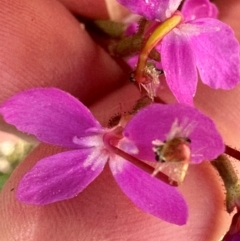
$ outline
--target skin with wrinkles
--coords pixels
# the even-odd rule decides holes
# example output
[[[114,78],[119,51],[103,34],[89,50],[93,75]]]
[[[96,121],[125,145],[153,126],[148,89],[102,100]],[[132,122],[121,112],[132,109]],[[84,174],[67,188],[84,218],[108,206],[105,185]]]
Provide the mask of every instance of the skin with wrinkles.
[[[228,229],[231,220],[223,208],[224,198],[224,191],[220,184],[218,176],[208,163],[203,163],[197,167],[191,166],[185,181],[180,189],[188,203],[190,218],[186,226],[178,227],[159,220],[140,211],[126,198],[112,178],[108,166],[103,172],[86,190],[75,198],[43,207],[27,205],[18,202],[15,197],[15,189],[22,177],[39,159],[65,150],[42,143],[15,171],[0,194],[0,218],[5,221],[0,223],[1,240],[37,241],[44,240],[62,241],[67,240],[113,240],[119,237],[124,240],[148,240],[177,241],[180,237],[184,240],[203,241],[207,240],[212,241],[218,240]],[[25,0],[12,2],[1,1],[0,20],[4,23],[0,27],[1,32],[0,41],[0,80],[1,88],[0,103],[18,92],[32,87],[55,86],[71,93],[89,106],[97,118],[102,124],[106,124],[109,118],[119,111],[119,103],[127,110],[139,95],[138,89],[129,84],[123,87],[123,80],[127,80],[128,71],[124,70],[105,53],[79,24],[67,8],[75,8],[75,12],[82,14],[86,11],[87,18],[108,18],[107,9],[104,2],[100,1],[97,7],[88,8],[92,1],[67,1],[62,2],[42,0],[31,2]],[[240,100],[239,87],[227,92],[213,90],[199,83],[195,101],[198,108],[211,117],[216,123],[226,143],[235,147],[240,143],[240,126],[239,119],[240,108],[238,104]],[[240,3],[234,0],[220,0],[215,1],[220,11],[220,19],[228,24],[235,30],[238,41],[240,38],[239,19]],[[167,103],[175,101],[165,85],[159,94]],[[207,198],[198,199],[203,196]]]

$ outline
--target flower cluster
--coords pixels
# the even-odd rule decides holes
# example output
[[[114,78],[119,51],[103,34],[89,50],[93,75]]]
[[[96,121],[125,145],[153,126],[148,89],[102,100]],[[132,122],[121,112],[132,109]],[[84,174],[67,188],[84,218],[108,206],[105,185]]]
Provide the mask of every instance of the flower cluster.
[[[143,17],[137,30],[134,23],[125,31],[127,40],[132,39],[137,43],[134,54],[130,60],[134,69],[131,79],[144,87],[151,98],[152,102],[143,108],[138,108],[127,115],[123,115],[124,120],[108,128],[102,126],[86,106],[69,94],[56,88],[37,88],[28,90],[15,95],[0,106],[0,113],[6,122],[13,125],[20,131],[34,135],[42,142],[67,148],[70,150],[40,159],[33,168],[23,176],[17,189],[17,199],[23,203],[37,205],[44,205],[76,197],[81,192],[100,175],[106,165],[109,165],[113,177],[121,189],[138,208],[165,221],[179,225],[186,224],[188,216],[188,207],[183,197],[174,184],[181,184],[187,174],[188,166],[206,161],[211,161],[224,181],[228,197],[226,201],[227,211],[230,212],[237,207],[238,211],[233,221],[231,228],[225,237],[239,239],[239,204],[240,190],[238,177],[233,175],[234,170],[223,154],[225,150],[225,145],[212,120],[193,107],[193,98],[196,91],[198,75],[204,83],[213,88],[229,89],[235,87],[240,82],[240,66],[239,45],[231,28],[217,19],[218,11],[215,5],[208,0],[117,0],[131,11]],[[166,104],[152,103],[159,87],[159,75],[163,73],[170,88],[179,103],[175,104]],[[152,162],[155,166],[150,173],[145,170],[150,167],[146,162]],[[159,173],[164,173],[168,181],[159,178]]]
[[[18,94],[8,100],[0,107],[0,111],[5,121],[16,126],[19,130],[36,136],[40,141],[69,148],[72,150],[42,159],[24,176],[19,185],[17,192],[17,198],[24,203],[43,205],[75,197],[89,185],[103,170],[104,166],[108,162],[114,178],[125,194],[142,210],[169,222],[181,225],[187,222],[187,206],[183,198],[176,188],[165,183],[150,175],[131,163],[131,156],[142,160],[155,161],[155,157],[153,141],[158,140],[163,142],[176,138],[187,138],[192,141],[190,145],[191,153],[191,163],[199,163],[205,160],[210,160],[215,158],[224,151],[224,144],[212,121],[207,117],[194,108],[179,104],[168,105],[158,104],[152,104],[138,112],[125,126],[117,125],[111,129],[103,128],[86,107],[71,95],[55,88],[40,88],[26,91]],[[183,160],[174,160],[178,162]]]

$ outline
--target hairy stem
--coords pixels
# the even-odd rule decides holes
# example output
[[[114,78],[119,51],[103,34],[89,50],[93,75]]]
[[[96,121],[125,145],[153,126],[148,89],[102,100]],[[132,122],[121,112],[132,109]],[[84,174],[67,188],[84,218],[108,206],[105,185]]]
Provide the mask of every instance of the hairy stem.
[[[228,212],[231,213],[235,207],[239,210],[240,204],[240,182],[236,173],[231,163],[227,157],[227,156],[223,154],[214,160],[210,163],[215,167],[222,179],[225,187],[226,189],[226,207]]]

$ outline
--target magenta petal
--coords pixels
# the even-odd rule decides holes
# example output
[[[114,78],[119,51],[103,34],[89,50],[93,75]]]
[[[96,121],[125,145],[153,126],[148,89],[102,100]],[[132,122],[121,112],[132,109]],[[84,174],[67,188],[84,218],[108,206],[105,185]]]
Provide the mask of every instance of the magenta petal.
[[[118,0],[119,3],[123,5],[127,8],[132,12],[140,15],[150,20],[158,20],[163,21],[167,18],[168,18],[176,11],[182,0],[147,0],[149,1],[141,0]]]
[[[138,30],[138,23],[136,22],[131,22],[127,27],[124,34],[126,35],[124,36],[130,36],[136,34]]]
[[[142,170],[130,163],[119,157],[118,158],[110,161],[110,167],[114,177],[118,184],[126,195],[142,210],[166,221],[175,224],[182,225],[186,223],[188,215],[188,211],[187,206],[182,196],[176,188],[162,182],[154,177],[151,176]]]
[[[67,93],[58,89],[52,88],[36,88],[19,93],[8,100],[0,107],[0,114],[2,114],[6,122],[16,126],[19,130],[36,136],[41,141],[66,147],[73,148],[79,148],[79,145],[73,143],[73,138],[80,138],[91,134],[86,134],[86,130],[94,127],[101,130],[101,126],[86,107],[74,97]]]
[[[140,56],[136,55],[133,55],[135,56],[132,56],[126,59],[127,64],[132,68],[130,69],[135,69],[138,61],[138,57]]]
[[[161,54],[162,66],[166,76],[166,80],[169,87],[176,98],[180,103],[184,103],[188,104],[193,105],[193,97],[195,93],[197,84],[197,74],[195,58],[191,47],[188,42],[187,38],[183,35],[181,33],[178,29],[175,29],[166,36],[163,40],[161,46]]]
[[[78,150],[60,153],[40,160],[21,180],[17,191],[17,199],[25,203],[43,205],[75,197],[89,185],[102,171],[107,160],[106,156],[101,157],[101,153],[96,149],[94,153],[92,149],[81,149],[83,150]]]
[[[208,0],[185,0],[181,10],[182,14],[184,15],[185,21],[188,21],[193,20],[199,18],[205,18],[209,17],[213,18],[217,18],[218,12],[218,10],[215,4],[212,3]]]
[[[201,161],[214,159],[219,155],[223,153],[225,148],[223,141],[212,120],[200,112],[196,109],[192,107],[180,104],[171,104],[167,105],[157,104],[153,104],[138,112],[130,121],[125,128],[124,135],[127,138],[135,144],[139,151],[139,152],[136,156],[140,159],[151,161],[155,161],[155,156],[152,150],[152,141],[157,139],[163,141],[165,141],[174,121],[178,120],[178,123],[193,129],[188,136],[191,141],[190,147],[191,147],[192,154],[191,158],[193,163],[200,163]]]
[[[193,48],[193,50],[196,56],[196,61],[200,76],[203,82],[213,88],[229,89],[235,87],[239,83],[240,79],[240,63],[239,48],[239,44],[237,40],[234,36],[234,32],[229,26],[223,23],[216,19],[207,18],[203,19],[195,20],[190,24],[199,29],[203,30],[197,34],[190,37],[190,42]]]

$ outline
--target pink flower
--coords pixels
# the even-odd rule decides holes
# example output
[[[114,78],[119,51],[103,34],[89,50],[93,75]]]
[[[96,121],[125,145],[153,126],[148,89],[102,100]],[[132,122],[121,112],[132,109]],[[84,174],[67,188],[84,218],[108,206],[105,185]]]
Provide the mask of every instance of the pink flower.
[[[109,150],[110,142],[118,142],[120,138],[117,132],[119,127],[111,129],[103,128],[86,107],[74,97],[67,93],[54,88],[38,88],[19,93],[11,98],[0,107],[0,112],[8,123],[15,125],[21,131],[35,135],[40,141],[69,148],[71,150],[47,157],[39,161],[21,180],[17,192],[17,197],[19,201],[30,204],[43,205],[75,197],[87,187],[103,170],[107,162],[108,162],[114,178],[123,191],[139,208],[168,222],[180,225],[185,224],[188,216],[187,206],[182,196],[177,189],[151,176],[121,157]],[[131,143],[128,143],[127,147],[131,147]]]
[[[41,159],[21,180],[17,192],[18,200],[30,204],[43,205],[75,197],[87,187],[103,170],[107,162],[116,181],[125,194],[141,209],[166,221],[180,225],[185,224],[188,216],[187,206],[183,198],[176,188],[165,183],[150,175],[131,163],[126,157],[133,155],[143,160],[153,161],[155,156],[152,142],[156,139],[164,141],[169,133],[173,124],[178,119],[182,131],[171,133],[172,137],[185,133],[191,140],[192,162],[198,163],[204,160],[211,159],[222,153],[224,149],[223,142],[212,121],[194,108],[180,104],[170,105],[153,104],[140,111],[127,123],[126,127],[118,126],[109,129],[103,128],[86,107],[70,94],[54,88],[37,88],[20,93],[14,96],[0,106],[0,111],[5,121],[16,126],[19,130],[36,136],[40,141],[68,148],[71,150]],[[191,132],[184,132],[184,127],[192,126]],[[187,126],[182,125],[186,119]],[[121,152],[126,154],[121,156]]]
[[[182,183],[186,175],[189,164],[197,164],[203,161],[215,159],[219,154],[224,152],[225,147],[221,137],[218,133],[213,122],[207,117],[194,108],[185,105],[179,104],[164,105],[160,104],[153,104],[150,106],[142,110],[129,122],[124,131],[124,136],[133,141],[139,151],[136,157],[150,161],[159,161],[153,174],[157,173],[160,171],[169,176],[170,180]]]
[[[178,101],[184,103],[192,105],[197,85],[198,73],[204,83],[215,89],[230,89],[236,86],[240,80],[240,69],[239,44],[235,37],[232,29],[227,25],[216,19],[217,11],[216,7],[208,0],[186,0],[183,4],[181,14],[177,9],[182,1],[180,0],[151,0],[147,1],[141,0],[136,1],[132,0],[117,0],[122,4],[128,8],[134,13],[141,15],[149,20],[164,22],[173,16],[181,16],[181,21],[169,32],[162,38],[162,41],[157,44],[156,49],[161,53],[161,65],[164,71],[168,85]],[[139,72],[138,66],[136,72]]]
[[[212,120],[196,109],[182,104],[170,104],[166,105],[162,104],[153,104],[142,110],[135,116],[131,120],[126,126],[124,130],[124,136],[134,142],[139,151],[136,156],[142,159],[150,161],[155,161],[155,155],[153,151],[152,152],[153,146],[152,142],[155,140],[165,141],[176,137],[181,137],[190,139],[191,145],[191,163],[198,164],[204,161],[214,159],[224,152],[225,147],[222,139],[217,130]]]

